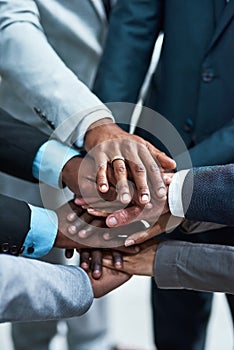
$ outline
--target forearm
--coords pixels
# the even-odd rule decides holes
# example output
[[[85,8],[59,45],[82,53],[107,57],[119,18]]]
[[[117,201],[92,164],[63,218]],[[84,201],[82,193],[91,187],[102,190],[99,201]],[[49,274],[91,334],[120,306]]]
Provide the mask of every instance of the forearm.
[[[75,266],[70,266],[54,265],[34,260],[29,260],[24,258],[7,256],[0,256],[0,277],[2,282],[0,289],[1,304],[0,309],[0,322],[33,321],[68,318],[84,314],[89,308],[93,299],[93,293],[90,281],[87,274],[82,270]],[[35,291],[38,291],[35,296]]]
[[[30,228],[31,212],[29,206],[25,202],[12,198],[5,196],[0,194],[0,220],[1,230],[0,241],[1,253],[17,255],[21,252],[21,249],[26,236]]]
[[[0,126],[1,130],[0,147],[0,170],[9,174],[31,182],[36,182],[37,180],[32,173],[32,164],[35,156],[40,146],[48,140],[48,136],[44,134],[37,129],[27,124],[15,119],[6,112],[0,108]]]
[[[171,289],[188,289],[234,293],[234,281],[232,277],[233,275],[234,261],[234,248],[227,246],[204,244],[195,244],[186,242],[172,241],[160,243],[156,253],[154,269],[155,276],[155,280],[159,288]]]
[[[0,70],[3,78],[11,87],[30,107],[38,112],[51,126],[58,127],[63,122],[73,116],[69,123],[68,121],[65,127],[59,129],[59,136],[62,141],[67,140],[74,131],[76,127],[82,124],[84,118],[92,114],[90,118],[90,123],[107,115],[111,117],[111,114],[95,95],[91,93],[88,89],[63,62],[48,42],[40,24],[40,19],[38,11],[34,1],[0,1],[0,43],[1,53]],[[14,63],[17,56],[17,64]],[[94,116],[94,112],[98,113]]]
[[[182,191],[182,199],[185,216],[187,219],[212,222],[225,225],[234,226],[234,218],[233,214],[234,208],[234,164],[229,164],[231,165],[195,168],[188,173],[184,181]]]

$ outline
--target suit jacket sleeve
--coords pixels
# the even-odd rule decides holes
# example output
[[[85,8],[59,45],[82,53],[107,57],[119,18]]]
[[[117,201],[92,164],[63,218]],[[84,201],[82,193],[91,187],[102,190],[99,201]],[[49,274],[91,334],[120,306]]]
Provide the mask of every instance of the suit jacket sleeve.
[[[234,226],[234,164],[229,164],[231,165],[195,168],[189,172],[185,178],[182,190],[182,199],[186,219],[213,222],[230,226]],[[192,190],[192,197],[189,195]]]
[[[89,308],[93,299],[93,294],[91,284],[87,274],[81,268],[74,266],[69,266],[55,265],[43,262],[20,257],[6,256],[0,255],[0,296],[1,300],[0,311],[0,322],[31,321],[47,320],[67,318],[83,315]]]
[[[40,22],[40,14],[34,0],[0,0],[0,49],[1,53],[0,64],[0,71],[3,78],[17,95],[48,124],[53,128],[56,128],[66,120],[68,122],[63,127],[57,130],[59,138],[63,141],[68,140],[74,132],[76,137],[76,126],[83,128],[84,119],[88,119],[92,122],[103,117],[111,117],[111,113],[108,110],[101,102],[77,77],[63,62],[49,43]]]
[[[141,0],[137,1],[133,0],[118,0],[111,14],[110,19],[109,30],[103,55],[99,67],[94,88],[94,92],[105,102],[127,102],[136,103],[138,98],[140,89],[143,83],[147,70],[149,66],[156,39],[161,28],[162,13],[161,5],[162,1],[156,0]],[[131,63],[134,56],[134,65]]]
[[[30,228],[31,211],[29,207],[25,202],[5,196],[0,194],[0,225],[1,229],[0,242],[0,253],[10,254],[15,255],[19,254],[24,241],[27,234]]]
[[[35,156],[41,145],[48,141],[48,137],[43,133],[37,129],[29,125],[15,119],[0,108],[0,126],[1,130],[0,141],[0,171],[7,173],[25,180],[33,182],[37,182],[37,180],[33,177],[32,172],[32,167]]]
[[[159,288],[172,289],[190,289],[204,291],[222,292],[234,294],[234,277],[233,273],[234,265],[234,248],[229,246],[216,245],[210,244],[196,244],[187,242],[175,241],[167,241],[160,244],[156,253],[155,264],[155,280]]]

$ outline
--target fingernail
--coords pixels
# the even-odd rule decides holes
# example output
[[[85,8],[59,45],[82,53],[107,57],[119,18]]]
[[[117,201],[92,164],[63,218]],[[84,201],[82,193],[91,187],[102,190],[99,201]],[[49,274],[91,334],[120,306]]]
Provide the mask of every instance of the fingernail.
[[[164,197],[166,195],[166,191],[164,187],[162,187],[158,190],[158,194],[160,197]]]
[[[110,234],[108,233],[104,233],[103,236],[104,241],[105,240],[109,240],[110,238]]]
[[[68,227],[68,232],[71,234],[75,234],[76,232],[76,226],[73,225]]]
[[[94,270],[93,273],[93,277],[95,278],[99,278],[101,274],[101,271],[99,270]]]
[[[70,221],[74,221],[74,220],[76,216],[76,214],[75,213],[71,213],[67,215],[67,220]]]
[[[121,268],[122,266],[121,262],[115,262],[115,267],[117,268]]]
[[[130,194],[124,193],[122,196],[122,201],[124,202],[128,202],[126,203],[130,202],[131,198],[129,195]]]
[[[108,218],[108,225],[111,226],[116,226],[118,223],[117,219],[113,216],[112,216]]]
[[[83,269],[87,269],[88,268],[88,264],[85,262],[84,261],[81,265],[81,266]]]
[[[128,240],[125,241],[125,246],[127,247],[135,244],[135,241],[132,239]]]
[[[102,185],[101,184],[100,189],[102,192],[107,191],[108,188],[107,185]]]
[[[89,213],[91,213],[95,211],[95,209],[91,208],[86,208]]]
[[[78,236],[81,238],[85,238],[86,236],[86,231],[85,230],[81,230],[78,232]]]
[[[149,200],[149,196],[146,194],[145,194],[141,196],[141,200],[145,202]]]

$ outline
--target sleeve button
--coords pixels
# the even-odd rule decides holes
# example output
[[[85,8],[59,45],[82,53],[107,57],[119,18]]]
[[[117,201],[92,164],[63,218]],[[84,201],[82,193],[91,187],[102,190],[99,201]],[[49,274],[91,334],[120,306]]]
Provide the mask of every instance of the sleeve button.
[[[34,248],[32,247],[28,247],[27,249],[27,253],[30,254],[32,254],[34,252]]]
[[[16,245],[12,245],[10,248],[10,253],[13,255],[17,255],[18,251],[18,247]]]
[[[9,244],[7,243],[3,243],[1,246],[1,250],[3,253],[7,253],[9,250]]]

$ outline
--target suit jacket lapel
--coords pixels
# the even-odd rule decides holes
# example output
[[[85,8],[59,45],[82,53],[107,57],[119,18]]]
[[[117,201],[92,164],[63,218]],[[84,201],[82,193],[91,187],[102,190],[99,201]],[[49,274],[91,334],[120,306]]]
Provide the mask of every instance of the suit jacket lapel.
[[[230,0],[230,1],[225,7],[219,21],[218,22],[215,30],[210,44],[207,51],[209,51],[211,48],[222,34],[232,19],[234,15],[234,0]]]

